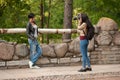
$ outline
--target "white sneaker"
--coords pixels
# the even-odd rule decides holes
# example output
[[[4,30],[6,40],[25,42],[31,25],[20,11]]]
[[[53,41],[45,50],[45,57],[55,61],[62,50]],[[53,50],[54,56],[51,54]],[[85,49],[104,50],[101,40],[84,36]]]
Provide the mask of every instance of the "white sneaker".
[[[36,66],[33,66],[33,62],[29,61],[29,68],[34,69],[39,69],[41,67],[34,65]]]
[[[35,66],[30,67],[33,69],[40,69],[40,67],[35,65]]]
[[[29,61],[29,68],[32,68],[33,64],[33,62]]]

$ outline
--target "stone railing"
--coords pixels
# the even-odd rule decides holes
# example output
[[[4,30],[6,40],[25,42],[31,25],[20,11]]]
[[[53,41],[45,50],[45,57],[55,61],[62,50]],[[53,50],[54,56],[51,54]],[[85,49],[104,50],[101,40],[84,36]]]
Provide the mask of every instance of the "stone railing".
[[[96,25],[95,29],[95,33],[96,33],[94,38],[90,41],[88,48],[88,54],[90,57],[92,65],[93,64],[119,64],[120,62],[120,33],[118,30],[118,26],[116,22],[111,19],[107,18],[101,18],[97,25]],[[78,38],[72,40],[71,42],[65,43],[47,44],[49,45],[43,44],[41,44],[42,51],[43,53],[42,55],[37,62],[38,65],[43,66],[60,66],[67,65],[65,66],[74,65],[81,65],[81,60],[82,62],[79,46],[79,37],[76,37]],[[0,67],[4,68],[17,67],[21,67],[28,66],[29,56],[29,46],[28,46],[25,44],[18,44],[14,42],[10,42],[0,41]],[[74,31],[75,33],[77,32],[75,31]]]

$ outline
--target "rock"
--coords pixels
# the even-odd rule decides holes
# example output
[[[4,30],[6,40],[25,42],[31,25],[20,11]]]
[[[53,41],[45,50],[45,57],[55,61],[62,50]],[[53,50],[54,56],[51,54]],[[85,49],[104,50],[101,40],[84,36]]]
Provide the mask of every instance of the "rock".
[[[38,64],[49,64],[50,62],[51,61],[47,58],[42,58],[38,59],[39,60],[35,63]]]
[[[13,58],[13,60],[18,60],[20,58],[18,56],[14,55]]]
[[[114,35],[113,42],[115,45],[120,45],[120,32],[118,32]]]
[[[66,63],[66,64],[71,62],[70,59],[70,57],[66,57],[68,58],[60,58],[59,64]]]
[[[3,42],[4,43],[0,43],[0,60],[11,60],[13,58],[14,52],[14,46]]]
[[[105,17],[104,17],[100,19],[97,24],[97,27],[100,27],[101,30],[109,31],[114,30],[112,31],[117,30],[118,30],[118,24],[113,20],[109,18]]]
[[[98,27],[95,25],[94,24],[95,31],[94,31],[97,35],[100,31],[100,27]]]
[[[57,44],[54,49],[55,49],[55,52],[58,58],[64,57],[67,51],[68,51],[68,47],[67,43],[60,43],[62,44]]]
[[[117,31],[109,31],[110,34],[114,36],[116,32]]]
[[[28,48],[26,44],[20,44],[16,45],[16,47],[15,54],[19,57],[24,57],[28,56],[29,50],[28,52]]]
[[[110,45],[112,41],[112,36],[108,33],[110,32],[104,31],[103,30],[100,34],[100,35],[97,36],[97,41],[98,45],[107,46],[105,45],[109,46]]]
[[[95,42],[94,37],[90,42],[89,40],[88,51],[93,51],[95,49],[95,45],[94,40]]]
[[[73,53],[69,52],[67,52],[65,56],[66,57],[72,57],[73,55]]]
[[[12,60],[14,61],[8,61],[6,62],[6,66],[17,66],[15,67],[20,66],[18,67],[22,66],[20,67],[27,65],[28,65],[29,60],[14,60],[16,61]]]
[[[69,46],[69,51],[75,54],[81,53],[80,52],[80,40],[78,36],[77,38],[72,41]]]
[[[42,55],[45,57],[56,57],[56,55],[54,51],[53,47],[51,47],[48,45],[41,45],[42,49]]]
[[[8,42],[9,44],[14,45],[14,42]]]

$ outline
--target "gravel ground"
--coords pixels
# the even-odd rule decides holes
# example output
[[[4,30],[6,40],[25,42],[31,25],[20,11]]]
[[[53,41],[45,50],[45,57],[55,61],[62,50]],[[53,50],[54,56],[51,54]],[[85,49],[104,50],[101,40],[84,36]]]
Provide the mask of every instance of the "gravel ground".
[[[87,80],[120,80],[120,76],[116,76],[118,77],[111,77],[99,78],[89,79],[85,79]],[[84,80],[84,79],[80,79],[83,80]]]

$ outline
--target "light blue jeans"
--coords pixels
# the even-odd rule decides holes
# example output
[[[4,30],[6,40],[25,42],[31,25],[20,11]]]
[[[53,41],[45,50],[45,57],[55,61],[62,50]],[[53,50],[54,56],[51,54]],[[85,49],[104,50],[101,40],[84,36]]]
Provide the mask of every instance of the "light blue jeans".
[[[42,50],[37,40],[33,40],[29,39],[28,40],[30,47],[30,61],[34,62],[33,63],[34,65],[37,60],[38,60],[42,53]]]
[[[82,67],[85,68],[86,68],[86,64],[89,68],[91,67],[90,60],[87,53],[88,47],[88,43],[90,42],[86,39],[82,40],[80,40],[80,48],[82,56]]]

